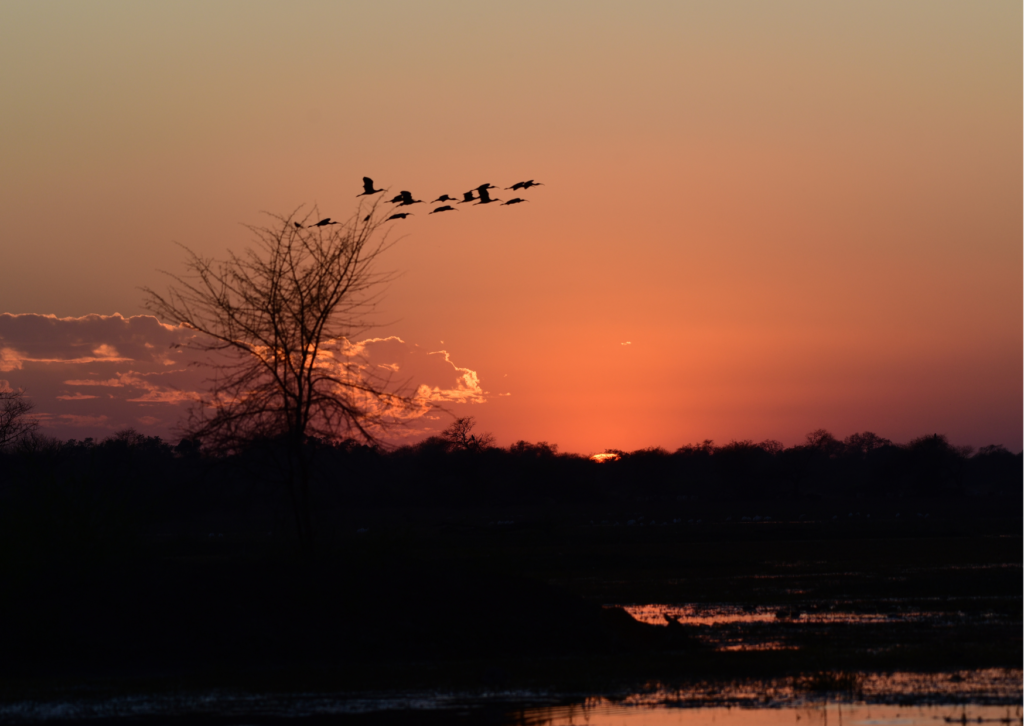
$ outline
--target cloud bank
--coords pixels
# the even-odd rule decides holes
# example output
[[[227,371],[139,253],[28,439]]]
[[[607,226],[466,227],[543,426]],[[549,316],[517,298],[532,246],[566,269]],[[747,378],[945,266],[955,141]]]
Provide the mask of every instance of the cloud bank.
[[[165,325],[150,315],[126,317],[116,314],[67,318],[35,314],[0,314],[0,385],[24,389],[35,406],[34,413],[46,433],[61,438],[101,438],[128,426],[146,434],[177,440],[176,427],[187,407],[205,389],[210,370],[202,365],[208,355],[188,348],[198,334],[186,328]],[[457,365],[446,351],[429,351],[395,336],[351,342],[344,339],[325,345],[323,364],[348,368],[349,374],[370,377],[378,383],[412,398],[414,405],[398,417],[405,423],[393,433],[400,439],[428,434],[446,423],[436,415],[436,407],[484,403],[489,399],[475,370]]]

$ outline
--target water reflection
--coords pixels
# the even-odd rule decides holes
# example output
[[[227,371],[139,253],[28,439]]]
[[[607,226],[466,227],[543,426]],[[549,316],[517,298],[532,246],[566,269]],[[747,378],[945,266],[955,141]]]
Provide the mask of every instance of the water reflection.
[[[927,633],[930,638],[944,629],[965,627],[996,628],[1020,624],[1019,609],[1011,607],[1020,598],[1004,599],[993,608],[994,599],[988,599],[968,612],[942,608],[946,603],[892,599],[865,601],[847,600],[806,600],[781,606],[738,606],[731,604],[630,604],[620,606],[638,621],[661,626],[670,620],[691,627],[699,640],[720,650],[798,649],[825,636],[836,637],[841,632],[848,635],[871,633],[876,646],[894,638],[900,643],[913,633]]]
[[[953,673],[856,674],[856,695],[814,690],[819,684],[792,679],[696,682],[673,688],[655,684],[637,691],[599,697],[520,690],[480,692],[287,693],[207,691],[103,696],[96,692],[73,698],[0,702],[0,723],[120,723],[173,725],[198,723],[295,724],[307,718],[316,723],[401,724],[488,724],[492,726],[562,726],[582,724],[593,726],[685,725],[818,726],[950,724],[1023,724],[1021,705],[1022,671],[1015,668]]]
[[[911,706],[835,703],[824,702],[797,707],[771,708],[711,707],[681,708],[668,705],[654,706],[630,706],[608,702],[592,702],[582,705],[535,709],[523,713],[517,723],[527,726],[693,726],[709,724],[716,726],[933,726],[939,724],[1022,724],[1021,706],[931,705]]]

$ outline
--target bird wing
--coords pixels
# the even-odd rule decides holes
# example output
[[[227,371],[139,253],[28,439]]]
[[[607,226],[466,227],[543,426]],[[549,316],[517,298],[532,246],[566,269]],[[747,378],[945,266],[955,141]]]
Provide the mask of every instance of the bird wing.
[[[489,193],[485,187],[481,187],[478,189],[480,201],[485,203],[490,201]]]
[[[400,195],[401,199],[404,204],[411,204],[413,201],[412,197],[411,192],[403,190]]]
[[[365,193],[370,194],[368,193],[373,193],[373,181],[371,178],[363,176],[363,184]]]

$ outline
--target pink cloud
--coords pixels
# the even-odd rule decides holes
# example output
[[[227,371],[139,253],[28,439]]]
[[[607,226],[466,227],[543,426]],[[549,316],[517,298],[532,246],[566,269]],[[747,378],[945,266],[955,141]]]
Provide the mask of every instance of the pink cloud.
[[[175,439],[175,424],[183,418],[187,405],[206,389],[211,370],[200,365],[207,355],[187,347],[197,339],[195,331],[163,324],[151,316],[91,315],[78,318],[60,318],[50,315],[1,315],[0,320],[0,370],[8,374],[7,386],[26,389],[45,432],[60,437],[104,436],[116,429],[132,426],[144,433]],[[476,370],[456,365],[446,351],[429,351],[395,336],[356,341],[338,340],[324,345],[322,366],[335,368],[340,378],[370,378],[376,385],[412,398],[413,407],[388,411],[393,420],[406,424],[395,435],[400,438],[434,432],[437,407],[484,403],[488,398]],[[366,400],[367,405],[383,405],[378,401]]]

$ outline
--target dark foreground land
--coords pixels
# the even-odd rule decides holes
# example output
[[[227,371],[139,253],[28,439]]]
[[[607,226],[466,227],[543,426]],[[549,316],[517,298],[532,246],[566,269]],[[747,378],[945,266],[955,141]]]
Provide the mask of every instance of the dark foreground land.
[[[852,673],[953,672],[1021,666],[1021,510],[932,501],[903,503],[900,518],[878,506],[870,519],[851,502],[833,501],[816,512],[728,515],[714,506],[617,512],[350,510],[312,558],[299,556],[277,541],[227,532],[180,532],[138,539],[130,552],[55,560],[41,553],[8,560],[0,604],[0,669],[3,699],[46,698],[83,688],[125,693],[211,687],[276,692],[349,692],[421,689],[527,689],[597,694],[691,681],[793,678],[808,683]],[[610,605],[673,605],[708,614],[707,623],[642,624]],[[728,611],[740,616],[716,624],[714,614]]]
[[[1022,534],[1021,457],[995,447],[971,455],[932,435],[903,446],[817,437],[818,445],[780,449],[771,442],[635,452],[607,465],[561,454],[544,444],[464,450],[442,440],[387,454],[357,446],[319,452],[313,492],[316,547],[299,552],[285,496],[258,450],[230,460],[127,433],[100,444],[53,443],[0,454],[0,720],[22,713],[20,704],[210,692],[242,698],[241,722],[224,715],[219,723],[245,723],[245,700],[320,694],[351,701],[357,694],[513,694],[578,699],[646,692],[739,693],[751,682],[766,704],[783,691],[901,693],[896,684],[919,676],[936,679],[938,694],[978,702],[1019,702],[1022,655]],[[80,719],[59,709],[44,718]]]

